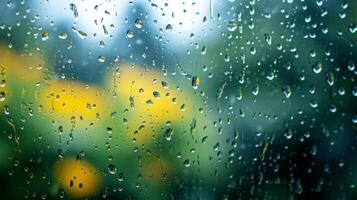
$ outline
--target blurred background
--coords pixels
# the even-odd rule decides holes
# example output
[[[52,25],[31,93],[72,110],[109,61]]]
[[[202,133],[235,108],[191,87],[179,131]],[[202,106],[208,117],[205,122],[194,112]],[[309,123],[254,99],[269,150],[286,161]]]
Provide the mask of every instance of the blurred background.
[[[128,1],[106,0],[8,0],[0,3],[0,149],[1,198],[6,199],[258,199],[357,199],[357,163],[356,155],[357,139],[357,87],[356,82],[357,0],[207,0],[203,1],[185,0],[134,0]]]

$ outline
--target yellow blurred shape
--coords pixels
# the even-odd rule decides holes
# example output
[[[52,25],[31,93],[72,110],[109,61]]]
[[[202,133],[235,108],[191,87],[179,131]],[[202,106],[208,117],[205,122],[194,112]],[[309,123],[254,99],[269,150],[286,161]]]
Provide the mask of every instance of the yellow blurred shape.
[[[7,101],[12,95],[14,85],[22,85],[23,87],[28,86],[30,82],[34,84],[42,79],[43,73],[44,62],[38,54],[18,54],[13,50],[9,48],[4,45],[0,44],[0,53],[1,51],[0,60],[0,105],[3,106],[5,101]]]
[[[94,123],[95,120],[99,120],[102,116],[107,114],[109,105],[106,100],[100,88],[86,86],[76,82],[61,81],[54,83],[50,86],[44,89],[41,93],[41,101],[43,108],[43,112],[52,114],[56,117],[60,119],[61,117],[67,119],[67,120],[73,117],[78,120],[88,123]]]
[[[56,163],[54,171],[56,180],[60,184],[61,188],[65,190],[66,193],[73,197],[81,198],[84,197],[88,197],[93,195],[98,192],[101,187],[101,177],[99,173],[93,165],[88,162],[84,161],[85,160],[76,161],[74,157],[69,159],[62,160]]]
[[[42,77],[45,63],[39,54],[18,54],[4,45],[0,45],[0,50],[1,54],[0,59],[0,65],[8,72],[10,76],[18,81],[23,81],[27,82],[36,81],[40,81]]]
[[[118,67],[118,72],[114,76],[112,85],[121,103],[133,113],[128,120],[128,133],[137,140],[138,143],[144,143],[152,140],[155,130],[167,122],[178,122],[184,120],[184,117],[189,115],[191,110],[187,103],[188,102],[181,93],[173,88],[158,71],[152,70],[149,71],[141,68],[135,68],[126,66]]]

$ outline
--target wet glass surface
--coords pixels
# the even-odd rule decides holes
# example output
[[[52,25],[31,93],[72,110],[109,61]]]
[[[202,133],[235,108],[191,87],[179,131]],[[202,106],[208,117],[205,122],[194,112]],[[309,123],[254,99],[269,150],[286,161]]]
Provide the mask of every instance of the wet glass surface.
[[[357,165],[356,153],[357,141],[357,88],[356,81],[357,1],[353,0],[171,0],[133,0],[129,1],[109,0],[8,0],[0,2],[0,172],[2,182],[0,199],[203,199],[356,199]]]

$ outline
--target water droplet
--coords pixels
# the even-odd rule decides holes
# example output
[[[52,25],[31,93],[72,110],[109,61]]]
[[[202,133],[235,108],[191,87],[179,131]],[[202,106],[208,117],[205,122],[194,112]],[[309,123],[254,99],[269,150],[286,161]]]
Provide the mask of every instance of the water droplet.
[[[5,101],[6,95],[7,94],[3,91],[1,91],[0,94],[0,101]]]
[[[206,46],[203,46],[201,50],[201,54],[204,55],[206,54],[207,50]]]
[[[123,173],[119,173],[117,178],[119,182],[125,181],[124,180],[124,174]]]
[[[166,81],[162,81],[161,84],[164,89],[167,89],[168,87],[168,83]]]
[[[158,91],[153,91],[153,96],[158,99],[159,99],[161,95],[160,94]]]
[[[109,164],[108,167],[108,172],[113,175],[117,173],[116,172],[117,170],[115,165],[111,164]]]
[[[195,89],[197,89],[200,83],[200,80],[198,76],[193,76],[192,79],[192,87]]]
[[[355,124],[357,124],[357,114],[353,114],[352,117],[352,122]]]
[[[104,41],[100,41],[100,47],[103,48],[105,47],[105,45]]]
[[[233,20],[232,20],[228,22],[228,30],[231,32],[235,31],[237,28],[238,27],[236,22]]]
[[[164,136],[164,138],[168,141],[170,141],[172,139],[173,131],[171,128],[169,128],[165,131]]]
[[[63,126],[59,126],[58,131],[59,134],[63,134],[64,130]]]
[[[286,98],[289,98],[291,95],[292,94],[291,89],[289,85],[284,85],[282,89],[282,91]]]
[[[153,105],[153,101],[150,99],[146,101],[146,104],[149,105]]]
[[[70,6],[70,10],[73,11],[74,17],[77,19],[79,15],[78,16],[78,12],[77,8],[75,4],[71,3]]]
[[[134,96],[130,96],[129,99],[130,106],[131,108],[135,108]]]
[[[143,21],[142,20],[137,18],[135,21],[135,26],[140,29],[140,27],[141,29],[143,25]]]
[[[318,102],[315,100],[311,100],[310,103],[309,103],[312,108],[317,108],[318,106]]]
[[[166,31],[168,32],[172,31],[173,27],[171,24],[167,24],[165,28]]]
[[[255,96],[259,94],[259,85],[256,84],[253,88],[252,90],[252,94],[255,95]]]
[[[186,159],[183,163],[185,167],[189,167],[190,165],[190,160]]]
[[[321,72],[322,70],[323,65],[320,63],[316,63],[312,65],[312,68],[313,72],[317,74]]]
[[[126,36],[129,38],[133,38],[134,36],[134,35],[133,31],[129,30],[127,30]]]
[[[44,42],[45,41],[49,39],[49,33],[48,32],[44,32],[43,34],[42,32],[41,38]]]
[[[102,63],[104,63],[106,59],[106,57],[102,55],[98,56],[98,61]]]
[[[67,38],[67,33],[63,32],[59,34],[58,37],[58,38],[63,40]]]
[[[355,23],[353,23],[349,25],[348,28],[348,29],[350,33],[354,33],[357,32],[357,24]]]
[[[325,80],[329,86],[333,86],[335,80],[334,75],[332,72],[329,72],[324,74]]]
[[[291,129],[287,129],[284,134],[284,135],[287,139],[291,139],[293,135],[293,131]]]
[[[76,32],[78,36],[82,39],[88,38],[87,37],[87,33],[83,31],[79,30],[78,32],[75,28],[74,30],[73,28],[74,32]]]
[[[265,33],[264,36],[265,40],[269,46],[270,46],[272,42],[272,38],[269,33]]]
[[[335,104],[332,104],[329,106],[329,110],[331,113],[335,113],[337,110],[337,108]]]

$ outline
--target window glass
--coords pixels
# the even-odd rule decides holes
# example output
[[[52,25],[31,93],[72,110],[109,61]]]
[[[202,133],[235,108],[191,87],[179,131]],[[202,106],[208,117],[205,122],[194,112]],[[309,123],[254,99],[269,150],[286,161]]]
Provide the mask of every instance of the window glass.
[[[152,199],[156,200],[193,199],[355,199],[357,195],[357,161],[356,157],[357,139],[356,69],[357,57],[357,0],[120,0],[6,0],[0,2],[0,152],[1,199]]]

